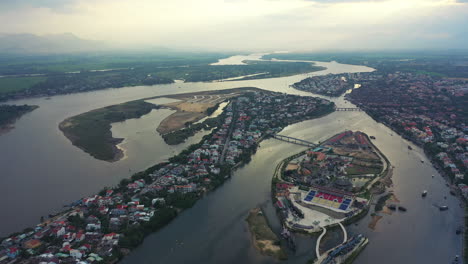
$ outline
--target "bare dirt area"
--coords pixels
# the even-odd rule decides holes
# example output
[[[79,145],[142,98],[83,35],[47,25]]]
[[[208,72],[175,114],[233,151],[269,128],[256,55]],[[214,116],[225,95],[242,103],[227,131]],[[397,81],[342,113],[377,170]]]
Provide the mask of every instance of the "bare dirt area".
[[[374,215],[373,214],[372,219],[368,226],[370,229],[375,230],[378,222],[380,222],[378,221],[384,217],[378,215]]]
[[[161,134],[164,134],[181,129],[181,128],[185,127],[185,123],[190,122],[195,122],[207,116],[203,113],[195,112],[186,112],[178,111],[163,119],[156,130]]]
[[[167,96],[181,101],[164,104],[164,106],[174,110],[177,111],[165,118],[158,126],[157,131],[161,134],[166,134],[184,128],[187,122],[193,123],[207,116],[207,110],[230,98],[241,95],[244,91],[236,91],[238,92],[222,93],[216,94],[212,92],[207,92],[191,94],[187,94]]]

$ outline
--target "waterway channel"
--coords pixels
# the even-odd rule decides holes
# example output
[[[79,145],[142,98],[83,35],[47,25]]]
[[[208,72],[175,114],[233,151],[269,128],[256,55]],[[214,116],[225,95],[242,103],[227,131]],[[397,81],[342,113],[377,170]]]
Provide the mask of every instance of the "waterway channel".
[[[302,95],[312,95],[289,87],[293,83],[311,75],[348,72],[365,72],[373,69],[363,66],[347,65],[334,62],[318,62],[317,66],[325,66],[328,70],[280,78],[209,83],[179,83],[164,85],[129,87],[53,97],[49,100],[38,98],[9,102],[19,104],[37,104],[40,108],[26,115],[18,121],[14,130],[0,137],[1,158],[0,198],[4,203],[0,216],[1,221],[0,236],[37,224],[41,215],[46,215],[81,197],[92,194],[105,186],[112,186],[131,174],[170,157],[190,144],[198,141],[201,135],[197,135],[180,146],[167,146],[156,132],[152,133],[163,118],[169,114],[171,110],[157,110],[142,118],[112,125],[114,135],[127,138],[121,145],[125,150],[126,158],[112,163],[97,160],[70,144],[56,126],[67,117],[97,108],[141,98],[160,95],[251,86],[269,90]],[[378,224],[376,230],[368,229],[370,216],[347,228],[351,234],[362,233],[370,238],[370,243],[355,263],[448,263],[455,254],[461,254],[461,236],[455,236],[455,229],[462,223],[463,213],[456,199],[450,195],[444,181],[430,165],[421,149],[409,143],[383,125],[376,122],[363,112],[335,112],[319,119],[306,121],[286,127],[280,134],[318,142],[346,129],[359,130],[376,137],[375,144],[389,159],[394,167],[393,177],[395,194],[408,211],[385,216]],[[245,220],[249,209],[259,205],[266,206],[270,222],[278,229],[279,225],[269,202],[271,178],[276,164],[286,157],[304,149],[295,145],[273,139],[269,139],[262,142],[251,162],[235,172],[232,178],[219,188],[202,199],[192,208],[184,212],[170,224],[158,232],[148,236],[144,243],[127,257],[122,263],[273,263],[273,259],[259,255],[252,246]],[[304,263],[314,256],[315,238],[298,236],[299,250],[287,261],[291,263]],[[340,107],[353,106],[341,98],[330,99]],[[433,203],[443,203],[451,207],[447,212],[440,212]],[[421,199],[420,193],[424,189],[429,191],[427,199]],[[414,150],[409,151],[407,145],[412,145]]]

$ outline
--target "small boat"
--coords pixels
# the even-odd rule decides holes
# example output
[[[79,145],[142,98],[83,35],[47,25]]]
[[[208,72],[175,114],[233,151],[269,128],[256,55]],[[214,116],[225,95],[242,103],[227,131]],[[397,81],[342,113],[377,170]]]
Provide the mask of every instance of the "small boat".
[[[375,136],[370,136],[370,139],[374,139],[375,140],[376,139]]]
[[[422,197],[426,197],[427,195],[427,190],[424,190],[422,193]]]
[[[410,150],[414,149],[409,145],[408,144],[408,149]]]
[[[406,212],[407,210],[405,207],[401,206],[399,206],[398,209],[399,211]]]
[[[424,160],[421,159],[421,163],[424,163]]]
[[[396,205],[391,204],[391,205],[386,206],[391,210],[396,210]]]
[[[448,210],[448,206],[444,205],[445,206],[441,206],[440,205],[439,210],[442,211]]]

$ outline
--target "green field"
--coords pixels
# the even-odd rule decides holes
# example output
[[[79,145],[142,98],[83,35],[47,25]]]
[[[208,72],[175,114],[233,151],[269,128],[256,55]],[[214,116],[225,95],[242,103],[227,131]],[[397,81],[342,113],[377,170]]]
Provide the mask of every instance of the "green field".
[[[382,168],[371,167],[359,166],[360,165],[353,164],[353,166],[346,169],[347,174],[350,175],[354,175],[371,174],[379,174],[382,170]]]
[[[36,76],[38,77],[16,77],[0,78],[0,94],[3,93],[7,93],[19,91],[31,88],[33,86],[38,83],[42,82],[46,80],[46,77]]]

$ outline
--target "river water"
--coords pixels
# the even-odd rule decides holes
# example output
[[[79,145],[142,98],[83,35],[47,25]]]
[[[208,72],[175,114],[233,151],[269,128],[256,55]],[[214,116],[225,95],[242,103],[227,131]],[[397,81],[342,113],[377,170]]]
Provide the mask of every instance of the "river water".
[[[39,104],[40,108],[24,116],[18,121],[14,130],[0,137],[1,158],[0,198],[4,201],[0,216],[1,222],[0,235],[4,235],[38,223],[40,215],[46,215],[79,198],[94,193],[105,186],[112,186],[131,174],[170,157],[190,144],[198,141],[204,133],[198,134],[183,144],[175,146],[167,146],[155,131],[159,122],[172,112],[168,110],[155,110],[140,119],[132,119],[112,126],[114,136],[127,138],[120,146],[125,149],[126,158],[112,164],[97,160],[70,144],[56,126],[67,117],[97,108],[141,98],[159,95],[250,86],[269,90],[302,95],[311,94],[293,89],[289,85],[311,75],[348,72],[369,72],[371,68],[346,64],[318,62],[317,65],[327,67],[324,71],[281,78],[209,83],[179,83],[164,85],[131,87],[103,90],[86,93],[56,96],[49,100],[39,98],[15,101],[15,103]],[[377,123],[363,112],[335,112],[322,118],[303,122],[286,127],[281,134],[318,142],[346,129],[360,130],[377,138],[374,143],[389,159],[394,167],[393,177],[395,194],[408,211],[385,216],[378,224],[376,230],[368,229],[370,216],[347,228],[350,234],[362,233],[369,237],[370,243],[357,259],[356,263],[448,263],[455,254],[461,254],[461,236],[455,236],[455,229],[462,223],[463,213],[456,199],[449,195],[444,181],[430,165],[421,149],[409,143],[383,125]],[[252,246],[245,221],[249,209],[259,205],[268,207],[267,214],[276,230],[279,226],[269,201],[271,178],[276,164],[289,155],[301,151],[302,147],[271,139],[262,142],[251,162],[235,172],[232,178],[219,188],[202,199],[191,209],[184,212],[170,224],[158,232],[150,235],[141,246],[124,259],[124,263],[273,263],[273,259],[259,255]],[[291,263],[304,263],[314,256],[315,238],[298,236],[299,250],[287,261]],[[353,107],[341,97],[330,100],[343,107]],[[451,209],[440,213],[434,204],[447,204]],[[427,199],[421,199],[420,192],[426,188],[429,193]],[[414,150],[409,151],[407,145],[412,145]]]

